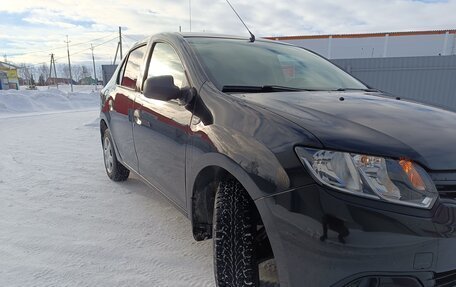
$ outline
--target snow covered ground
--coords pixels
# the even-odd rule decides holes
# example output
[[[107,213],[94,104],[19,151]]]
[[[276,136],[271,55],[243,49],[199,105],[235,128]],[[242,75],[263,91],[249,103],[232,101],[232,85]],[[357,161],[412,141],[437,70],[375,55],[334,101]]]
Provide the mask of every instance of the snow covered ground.
[[[90,93],[77,93],[71,94],[55,92],[44,94],[39,91],[0,91],[0,105],[8,102],[8,109],[0,112],[0,286],[214,286],[213,275],[211,241],[198,243],[193,240],[189,221],[156,192],[147,187],[133,176],[126,183],[115,183],[109,180],[104,171],[97,120],[98,114],[98,96]],[[11,95],[19,97],[19,101],[29,100],[29,109],[21,108],[10,99]],[[86,109],[77,111],[57,112],[66,109]]]
[[[5,116],[5,114],[11,115],[17,113],[40,113],[54,111],[59,111],[92,108],[97,107],[99,100],[99,90],[97,91],[94,86],[74,86],[74,93],[69,92],[70,88],[69,86],[59,86],[59,90],[55,87],[38,87],[38,90],[8,90],[0,91],[0,115]]]
[[[190,222],[157,192],[144,185],[139,179],[132,176],[124,183],[115,183],[109,180],[104,171],[98,123],[99,95],[91,86],[75,86],[75,93],[68,93],[69,89],[40,88],[36,91],[0,91],[0,286],[173,286],[214,286],[212,259],[212,241],[195,242],[192,237]]]

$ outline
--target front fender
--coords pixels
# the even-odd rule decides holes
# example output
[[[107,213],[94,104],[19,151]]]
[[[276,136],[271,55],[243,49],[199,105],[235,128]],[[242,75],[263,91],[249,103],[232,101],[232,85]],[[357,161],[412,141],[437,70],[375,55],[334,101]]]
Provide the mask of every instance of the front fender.
[[[279,162],[274,153],[270,151],[267,147],[253,137],[249,137],[234,130],[215,125],[207,126],[201,125],[195,133],[203,136],[194,138],[192,147],[191,156],[192,159],[190,172],[195,174],[190,174],[189,178],[194,180],[200,171],[209,166],[217,166],[228,171],[240,181],[248,179],[251,183],[252,187],[243,184],[254,200],[263,196],[269,195],[289,188],[290,184],[289,178],[281,163]],[[189,188],[193,186],[194,182],[190,182]]]
[[[190,175],[188,178],[188,186],[192,188],[195,184],[196,179],[199,173],[203,171],[206,168],[215,166],[224,169],[238,180],[248,192],[252,199],[256,199],[261,197],[264,193],[258,186],[245,169],[244,169],[234,161],[225,155],[218,153],[207,153],[200,156],[197,162],[192,165],[192,170]],[[189,196],[192,196],[191,191]]]

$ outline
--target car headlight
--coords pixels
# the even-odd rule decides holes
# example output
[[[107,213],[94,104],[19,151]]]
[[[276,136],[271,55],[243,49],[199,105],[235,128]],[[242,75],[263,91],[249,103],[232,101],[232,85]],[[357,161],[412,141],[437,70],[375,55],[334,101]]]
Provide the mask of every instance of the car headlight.
[[[380,157],[342,152],[296,147],[295,150],[302,163],[307,167],[317,181],[322,184],[337,190],[357,195],[400,204],[417,207],[430,209],[438,197],[438,193],[432,180],[425,170],[418,165],[408,160],[398,160]]]

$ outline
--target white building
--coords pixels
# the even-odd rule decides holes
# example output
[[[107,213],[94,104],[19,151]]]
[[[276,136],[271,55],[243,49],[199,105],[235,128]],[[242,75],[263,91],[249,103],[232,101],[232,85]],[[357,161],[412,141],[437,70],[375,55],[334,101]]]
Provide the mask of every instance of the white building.
[[[456,55],[456,30],[441,30],[437,31],[418,31],[400,32],[357,34],[327,35],[294,36],[272,37],[268,37],[268,39],[284,41],[289,43],[307,48],[320,54],[330,59],[369,58],[396,57]]]

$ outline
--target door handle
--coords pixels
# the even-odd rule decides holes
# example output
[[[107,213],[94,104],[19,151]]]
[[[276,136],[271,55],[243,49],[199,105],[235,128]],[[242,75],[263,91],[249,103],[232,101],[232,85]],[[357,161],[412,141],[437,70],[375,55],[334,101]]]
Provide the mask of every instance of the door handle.
[[[138,125],[141,125],[142,123],[142,121],[140,115],[141,114],[140,111],[141,110],[135,109],[133,113],[134,122]]]

